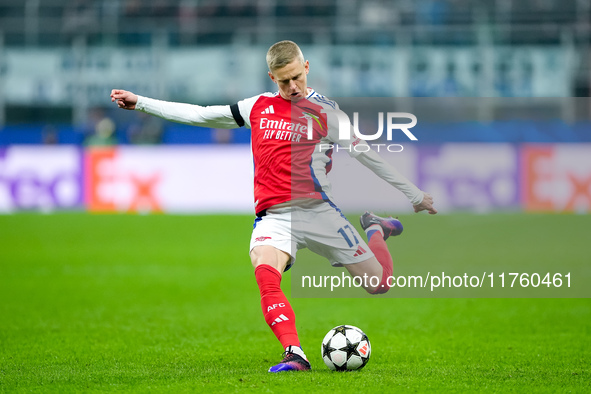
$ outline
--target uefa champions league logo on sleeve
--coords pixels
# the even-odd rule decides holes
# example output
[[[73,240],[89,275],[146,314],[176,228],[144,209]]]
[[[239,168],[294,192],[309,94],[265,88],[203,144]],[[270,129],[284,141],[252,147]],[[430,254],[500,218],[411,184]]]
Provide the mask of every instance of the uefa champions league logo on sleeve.
[[[342,150],[360,152],[365,152],[373,148],[378,152],[382,151],[395,152],[402,152],[404,147],[400,144],[388,144],[382,143],[360,144],[360,141],[375,141],[381,138],[384,132],[384,112],[378,112],[378,130],[373,134],[362,134],[359,129],[359,113],[354,111],[352,124],[346,113],[339,110],[328,110],[322,109],[321,112],[327,115],[329,125],[338,124],[338,141],[352,141],[349,146],[344,146],[329,144],[319,144],[318,148],[320,152],[329,150],[334,148],[337,151]],[[409,140],[414,141],[418,140],[414,134],[409,130],[417,124],[417,117],[411,113],[403,112],[386,112],[386,138],[388,142],[393,140],[394,131],[401,131]],[[308,140],[313,139],[313,128],[314,122],[320,124],[318,117],[305,112],[303,117],[307,120],[307,136]],[[403,119],[409,120],[409,122],[401,123],[395,123],[395,120],[400,120]]]

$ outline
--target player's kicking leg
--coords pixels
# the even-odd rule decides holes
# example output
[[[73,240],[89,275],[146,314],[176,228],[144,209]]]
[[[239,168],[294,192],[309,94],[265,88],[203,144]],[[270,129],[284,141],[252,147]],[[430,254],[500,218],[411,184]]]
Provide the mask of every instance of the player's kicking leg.
[[[403,226],[399,220],[391,217],[385,218],[380,217],[370,212],[366,211],[360,218],[360,222],[362,227],[368,236],[368,240],[370,240],[372,236],[376,231],[381,233],[384,241],[391,236],[396,236],[401,234],[403,230]]]
[[[278,373],[276,372],[297,371],[306,371],[311,369],[311,366],[306,357],[302,349],[298,346],[288,346],[284,352],[282,361],[278,364],[270,368],[268,372]]]
[[[366,290],[372,294],[381,294],[389,291],[388,278],[393,274],[393,261],[385,241],[391,236],[396,236],[402,233],[403,227],[399,220],[391,217],[385,218],[380,217],[370,212],[365,212],[360,219],[361,225],[368,237],[368,245],[375,256],[363,262],[346,266],[350,273],[354,276],[363,276],[364,274],[381,277],[381,280],[377,288],[366,288]]]

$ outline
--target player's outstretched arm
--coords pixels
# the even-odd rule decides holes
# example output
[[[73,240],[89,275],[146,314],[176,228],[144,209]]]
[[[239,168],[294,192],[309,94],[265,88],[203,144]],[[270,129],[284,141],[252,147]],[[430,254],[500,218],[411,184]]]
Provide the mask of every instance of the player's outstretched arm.
[[[350,123],[347,116],[336,105],[335,109],[326,111],[328,118],[328,134],[329,140],[342,146],[349,151],[352,156],[382,179],[403,193],[409,200],[413,206],[415,212],[420,212],[425,210],[430,214],[436,214],[437,212],[433,205],[433,199],[430,194],[422,191],[395,168],[387,162],[375,151],[370,148],[365,141],[355,136],[353,127]],[[341,127],[349,127],[350,131],[348,138],[341,138]],[[365,145],[367,149],[354,149],[354,145],[360,148]]]
[[[136,110],[174,122],[204,127],[232,129],[244,125],[242,124],[238,125],[231,110],[231,107],[227,105],[217,106],[202,106],[190,104],[164,101],[141,96],[128,91],[117,89],[111,90],[111,101],[116,102],[119,108],[130,110]]]
[[[361,152],[355,156],[357,160],[371,170],[381,178],[405,194],[412,204],[415,212],[420,212],[425,210],[430,214],[436,214],[437,210],[433,206],[433,199],[431,195],[421,190],[400,173],[373,150],[369,150]]]
[[[131,92],[123,90],[117,89],[113,89],[111,92],[111,101],[116,103],[119,108],[130,110],[134,110],[136,106],[138,100],[138,96]]]

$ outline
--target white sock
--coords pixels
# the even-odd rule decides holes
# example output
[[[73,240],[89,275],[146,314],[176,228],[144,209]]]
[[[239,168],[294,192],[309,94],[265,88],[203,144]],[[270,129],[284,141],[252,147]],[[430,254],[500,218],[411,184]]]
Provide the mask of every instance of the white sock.
[[[371,224],[365,231],[367,235],[370,231],[379,231],[384,237],[384,233],[383,229],[380,224]]]
[[[298,355],[305,359],[307,361],[308,361],[306,356],[301,347],[293,346],[289,346],[285,348],[286,353],[287,352],[290,352]]]

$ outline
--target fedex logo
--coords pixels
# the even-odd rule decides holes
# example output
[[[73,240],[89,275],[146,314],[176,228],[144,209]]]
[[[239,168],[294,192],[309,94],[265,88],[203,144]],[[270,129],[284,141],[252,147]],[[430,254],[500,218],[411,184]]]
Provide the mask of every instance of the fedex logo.
[[[511,208],[519,205],[518,157],[517,148],[507,144],[447,144],[442,146],[421,147],[418,152],[417,163],[417,176],[418,186],[425,190],[429,190],[437,196],[438,206],[443,209],[468,209],[486,212],[498,208]]]
[[[530,145],[522,148],[521,156],[522,186],[521,191],[524,208],[529,211],[557,211],[580,212],[591,212],[591,163],[589,159],[591,150],[591,144],[580,144],[576,145],[554,145],[550,146],[536,145]]]
[[[46,211],[62,208],[82,208],[82,178],[81,161],[82,153],[79,148],[63,146],[56,147],[15,146],[6,148],[0,148],[0,212],[9,212],[20,209],[32,209]]]
[[[121,154],[120,149],[112,148],[94,148],[86,151],[85,164],[85,191],[86,203],[89,211],[100,212],[126,211],[131,212],[161,212],[162,210],[157,190],[161,180],[161,174],[157,171],[145,172],[145,166],[138,166],[137,162],[132,160],[126,160],[126,156]]]

